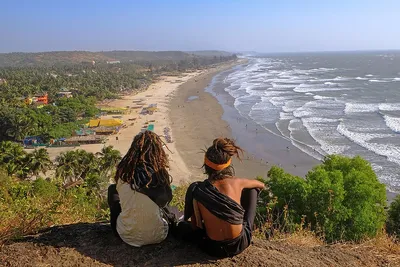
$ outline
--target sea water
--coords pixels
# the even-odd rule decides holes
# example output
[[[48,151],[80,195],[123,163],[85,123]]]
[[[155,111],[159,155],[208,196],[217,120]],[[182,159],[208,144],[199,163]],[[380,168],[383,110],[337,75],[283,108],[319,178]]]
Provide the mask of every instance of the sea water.
[[[380,180],[387,185],[389,190],[400,193],[400,52],[343,52],[341,53],[322,53],[267,55],[248,57],[249,63],[235,69],[226,76],[223,82],[225,89],[234,99],[234,106],[242,116],[252,120],[266,129],[290,141],[301,150],[315,158],[320,159],[329,154],[340,154],[348,156],[360,155],[370,161]]]

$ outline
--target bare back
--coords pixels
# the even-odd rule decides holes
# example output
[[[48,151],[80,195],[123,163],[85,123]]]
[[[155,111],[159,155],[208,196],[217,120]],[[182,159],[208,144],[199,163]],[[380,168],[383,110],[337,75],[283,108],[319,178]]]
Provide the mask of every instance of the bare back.
[[[216,241],[229,240],[235,238],[239,236],[242,230],[243,225],[233,225],[215,216],[209,211],[199,202],[198,206],[205,225],[206,231],[209,238]],[[232,199],[239,204],[241,199],[242,190],[246,188],[264,188],[264,184],[256,180],[245,179],[241,178],[233,177],[227,177],[221,180],[212,181],[212,183],[219,191]],[[195,218],[192,218],[192,221],[195,221]]]

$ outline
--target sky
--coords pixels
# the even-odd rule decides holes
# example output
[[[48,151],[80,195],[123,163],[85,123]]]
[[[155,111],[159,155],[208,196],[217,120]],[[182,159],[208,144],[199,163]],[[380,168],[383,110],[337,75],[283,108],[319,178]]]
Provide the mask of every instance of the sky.
[[[21,0],[0,0],[0,53],[9,52],[31,52],[77,50],[98,51],[121,50],[180,50],[184,51],[205,50],[276,52],[329,51],[356,50],[373,50],[400,49],[400,1],[394,0],[243,0],[232,1],[220,0],[185,1],[179,0]]]

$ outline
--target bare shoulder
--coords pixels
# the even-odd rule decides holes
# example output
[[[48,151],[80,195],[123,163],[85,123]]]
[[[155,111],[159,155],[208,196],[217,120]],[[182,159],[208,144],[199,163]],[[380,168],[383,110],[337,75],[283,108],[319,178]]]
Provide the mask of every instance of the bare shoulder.
[[[247,178],[234,177],[235,182],[243,188],[258,188],[263,189],[265,186],[265,184],[255,179]]]

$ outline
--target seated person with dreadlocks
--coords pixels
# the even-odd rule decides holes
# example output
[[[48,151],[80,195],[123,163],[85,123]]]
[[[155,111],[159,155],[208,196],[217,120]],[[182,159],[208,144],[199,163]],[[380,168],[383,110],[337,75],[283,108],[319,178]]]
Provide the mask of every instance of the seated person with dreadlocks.
[[[193,230],[183,234],[184,239],[188,239],[192,241],[198,242],[201,248],[210,255],[218,257],[227,257],[236,255],[240,253],[250,245],[252,236],[252,229],[256,213],[256,207],[258,194],[260,190],[264,188],[264,184],[256,180],[239,178],[234,176],[234,170],[231,164],[231,156],[237,156],[240,160],[239,153],[243,151],[231,140],[227,138],[218,138],[213,141],[213,145],[208,148],[205,154],[204,163],[203,167],[209,178],[201,182],[196,182],[190,185],[186,194],[184,220],[186,221],[191,220],[191,226]],[[182,222],[179,226],[185,233],[188,227],[182,228]]]
[[[161,243],[167,236],[169,228],[168,221],[168,215],[166,215],[166,206],[172,199],[171,180],[168,172],[169,164],[167,156],[163,148],[163,143],[158,135],[150,131],[146,131],[137,135],[134,139],[129,150],[118,165],[115,177],[116,185],[110,185],[108,192],[108,200],[111,215],[110,219],[113,232],[128,244],[137,247],[149,244]]]

